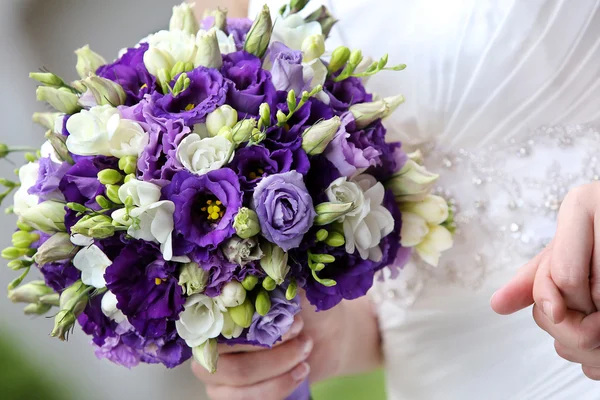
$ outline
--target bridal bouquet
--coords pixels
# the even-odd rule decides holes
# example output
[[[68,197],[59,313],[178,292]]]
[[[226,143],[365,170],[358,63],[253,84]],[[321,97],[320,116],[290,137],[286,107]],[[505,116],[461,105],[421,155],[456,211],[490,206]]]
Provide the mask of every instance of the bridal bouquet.
[[[365,91],[362,79],[386,69],[401,70],[404,66],[388,68],[386,56],[374,62],[343,46],[326,53],[325,40],[335,21],[324,7],[303,17],[304,1],[291,1],[274,19],[266,5],[255,21],[228,19],[222,10],[198,24],[189,5],[175,6],[169,29],[150,35],[109,63],[86,46],[76,51],[79,80],[69,83],[49,71],[30,74],[40,85],[36,96],[58,112],[34,114],[34,120],[48,129],[42,150],[26,154],[27,163],[18,170],[19,182],[0,180],[7,189],[2,198],[16,190],[11,211],[19,218],[12,246],[2,252],[12,269],[23,273],[9,285],[9,299],[27,304],[25,314],[54,315],[53,336],[65,340],[76,323],[91,337],[97,356],[128,367],[142,363],[161,363],[170,369],[193,357],[210,371],[217,369],[217,343],[272,346],[286,333],[299,310],[299,289],[317,310],[328,310],[344,300],[364,296],[373,284],[375,273],[387,266],[402,268],[412,251],[431,265],[452,242],[452,217],[444,200],[429,193],[437,177],[420,165],[419,153],[405,154],[400,143],[387,143],[383,120],[404,100],[401,96],[377,99]],[[44,279],[22,284],[30,270],[39,270]],[[24,149],[1,145],[0,156]]]

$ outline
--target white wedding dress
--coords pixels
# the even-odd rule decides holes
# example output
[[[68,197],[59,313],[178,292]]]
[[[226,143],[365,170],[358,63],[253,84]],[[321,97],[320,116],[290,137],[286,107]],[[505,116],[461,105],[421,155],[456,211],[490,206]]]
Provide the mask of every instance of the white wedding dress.
[[[553,236],[557,211],[566,192],[574,186],[600,177],[600,0],[335,0],[310,3],[325,3],[341,22],[333,30],[330,45],[344,44],[376,58],[387,52],[391,63],[406,63],[408,67],[404,72],[383,72],[369,81],[368,89],[382,95],[405,94],[406,102],[386,123],[391,137],[409,145],[422,145],[427,151],[426,165],[442,175],[439,189],[455,201],[459,231],[454,249],[444,254],[437,269],[416,262],[408,265],[399,278],[378,283],[372,292],[379,313],[386,360],[389,398],[398,400],[507,399],[600,399],[600,386],[585,378],[578,365],[568,363],[555,355],[552,338],[536,326],[528,310],[506,318],[494,314],[489,305],[490,296]],[[264,1],[257,0],[251,4],[251,16]],[[275,8],[281,1],[269,2]]]

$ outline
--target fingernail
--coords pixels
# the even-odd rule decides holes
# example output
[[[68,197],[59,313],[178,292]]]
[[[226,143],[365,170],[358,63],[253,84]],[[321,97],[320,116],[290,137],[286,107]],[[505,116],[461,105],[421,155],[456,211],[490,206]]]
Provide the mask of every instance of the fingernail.
[[[308,363],[302,363],[294,369],[291,373],[291,375],[294,380],[299,382],[305,380],[308,375],[310,371],[310,367]]]
[[[545,315],[554,323],[553,311],[552,304],[548,301],[544,301],[542,304],[542,310]]]
[[[302,330],[304,325],[304,323],[302,319],[299,319],[295,321],[291,327],[289,333],[290,336],[295,336],[299,334]]]

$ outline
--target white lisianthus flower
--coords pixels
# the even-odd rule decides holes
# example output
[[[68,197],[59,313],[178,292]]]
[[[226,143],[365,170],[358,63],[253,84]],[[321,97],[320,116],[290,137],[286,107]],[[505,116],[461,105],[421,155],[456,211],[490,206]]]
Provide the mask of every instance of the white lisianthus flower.
[[[304,40],[313,35],[322,35],[322,26],[316,21],[306,23],[301,15],[297,14],[293,14],[283,18],[278,18],[273,27],[272,41],[278,41],[283,43],[288,47],[294,50],[301,50]]]
[[[169,70],[178,62],[188,63],[193,63],[197,51],[195,35],[190,33],[179,30],[170,31],[166,30],[162,30],[145,38],[140,42],[147,42],[149,45],[149,49],[144,55],[144,63],[149,72],[156,77],[159,70],[163,68]]]
[[[221,334],[227,339],[231,339],[238,338],[243,332],[244,328],[236,324],[231,317],[228,312],[223,313],[224,319],[224,323],[223,328]]]
[[[440,225],[436,226],[430,226],[429,232],[425,237],[422,242],[415,247],[418,254],[424,261],[433,266],[437,266],[442,252],[450,249],[453,245],[453,238],[451,232],[443,226]]]
[[[186,342],[188,346],[193,348],[201,345],[210,339],[218,337],[222,332],[224,325],[224,317],[223,312],[217,303],[211,298],[202,294],[196,294],[188,298],[186,302],[184,311],[179,315],[179,319],[176,323],[176,328],[178,333]]]
[[[111,265],[112,261],[108,258],[98,246],[92,244],[82,248],[75,256],[73,260],[73,264],[77,269],[81,271],[81,279],[84,284],[98,288],[103,288],[107,285],[104,276],[107,267]]]
[[[209,31],[199,30],[196,36],[196,45],[197,49],[195,58],[194,59],[194,67],[202,66],[219,69],[222,65],[223,61],[217,36],[217,29],[210,29]]]
[[[20,186],[14,195],[14,213],[18,216],[22,216],[24,212],[31,208],[36,206],[39,202],[38,196],[28,194],[29,189],[35,185],[37,181],[39,173],[39,165],[36,161],[35,163],[29,163],[23,166],[19,170],[19,176]]]
[[[333,182],[326,192],[330,201],[335,202],[354,202],[354,210],[344,216],[342,220],[346,245],[346,251],[351,254],[357,250],[363,259],[369,259],[376,262],[380,260],[383,255],[379,245],[381,239],[391,233],[394,227],[394,219],[390,212],[382,205],[385,194],[384,186],[370,175],[363,174],[348,182],[345,177],[340,178]]]
[[[64,203],[53,201],[45,201],[23,211],[20,216],[23,220],[23,221],[36,229],[47,233],[62,232],[66,231],[64,220],[66,213]]]
[[[228,37],[222,30],[216,30],[216,34],[221,54],[227,54],[232,53],[237,51],[237,49],[233,35],[231,33]]]
[[[63,162],[58,155],[55,150],[51,143],[49,141],[45,141],[41,147],[40,152],[42,158],[50,158],[50,159],[53,163],[60,164]]]
[[[177,149],[176,156],[179,161],[189,171],[197,175],[202,175],[214,170],[219,169],[232,160],[234,154],[233,149],[233,144],[227,139],[221,136],[202,138],[197,134],[191,134],[182,140]]]
[[[113,156],[120,158],[127,156],[139,156],[147,145],[149,140],[149,136],[137,122],[130,120],[121,118],[120,114],[114,114],[107,122],[107,129],[110,151]]]
[[[83,110],[79,113],[71,116],[67,122],[67,129],[69,132],[66,142],[67,147],[70,152],[77,155],[88,156],[102,155],[107,156],[111,156],[109,137],[107,126],[109,119],[115,115],[119,115],[119,111],[115,108],[109,105],[92,107],[90,110]]]
[[[422,242],[429,232],[430,230],[426,220],[420,216],[409,212],[403,212],[402,215],[401,240],[401,245],[404,247],[412,247],[416,246]]]
[[[108,318],[116,322],[116,323],[120,323],[126,320],[126,316],[117,307],[118,302],[116,296],[112,292],[108,291],[103,295],[101,302],[101,308],[104,315]]]
[[[219,303],[222,307],[228,308],[232,308],[241,305],[245,301],[246,297],[246,291],[240,282],[234,280],[224,285],[221,295],[216,298]]]

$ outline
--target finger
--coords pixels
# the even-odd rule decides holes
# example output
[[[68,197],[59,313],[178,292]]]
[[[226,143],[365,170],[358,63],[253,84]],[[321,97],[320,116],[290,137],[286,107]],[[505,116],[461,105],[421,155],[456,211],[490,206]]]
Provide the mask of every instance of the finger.
[[[584,373],[588,378],[593,380],[600,381],[600,368],[587,366],[583,366],[582,369]]]
[[[564,320],[559,324],[554,324],[540,309],[536,304],[533,310],[534,319],[540,328],[544,330],[548,333],[563,345],[578,350],[589,351],[600,347],[600,311],[589,315],[574,311],[567,310]]]
[[[301,336],[273,349],[256,352],[226,354],[219,357],[217,372],[210,375],[203,367],[196,363],[192,365],[193,372],[199,379],[207,384],[216,385],[234,386],[238,387],[252,385],[278,376],[290,371],[299,364],[307,359],[313,348],[313,340],[306,336]]]
[[[589,367],[600,367],[600,350],[598,349],[587,351],[578,350],[568,347],[557,341],[555,341],[555,349],[558,355],[564,359],[571,362],[588,366]]]
[[[269,350],[269,348],[260,346],[250,345],[237,345],[219,344],[219,354],[225,354],[247,352],[253,352]],[[301,316],[297,316],[289,331],[283,336],[282,340],[276,343],[273,347],[274,348],[295,338],[301,333],[304,326],[304,321]]]
[[[595,306],[596,310],[600,310],[600,213],[595,213],[594,218],[594,246],[592,254],[591,272],[590,281],[590,286],[591,296]]]
[[[588,314],[592,313],[595,309],[591,296],[589,279],[590,275],[590,266],[594,240],[593,219],[583,201],[588,193],[579,188],[570,192],[564,201],[559,214],[557,231],[554,241],[551,264],[551,276],[563,295],[568,308]]]
[[[288,397],[302,384],[307,377],[310,371],[310,366],[306,363],[302,363],[294,369],[275,378],[251,385],[240,387],[212,385],[207,387],[207,393],[210,398],[214,400],[248,400],[252,399],[261,400],[280,400]]]
[[[535,304],[539,306],[546,316],[555,324],[561,323],[564,319],[567,311],[565,303],[559,290],[551,278],[550,273],[550,253],[546,252],[542,258],[535,279],[533,293]]]
[[[539,263],[546,251],[545,249],[533,259],[519,269],[516,275],[512,278],[510,282],[496,292],[490,300],[492,309],[497,313],[503,315],[508,315],[516,312],[529,306],[534,303],[533,294],[533,288],[535,277]]]

